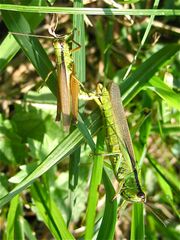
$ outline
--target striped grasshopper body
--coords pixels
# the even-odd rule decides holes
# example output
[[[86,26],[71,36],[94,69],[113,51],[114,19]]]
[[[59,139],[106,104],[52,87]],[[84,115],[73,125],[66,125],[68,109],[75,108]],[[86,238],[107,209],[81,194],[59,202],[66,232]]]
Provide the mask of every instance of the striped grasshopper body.
[[[57,94],[57,110],[56,121],[60,120],[62,113],[62,119],[64,130],[68,131],[70,126],[71,120],[71,115],[72,113],[73,122],[76,123],[78,114],[78,102],[79,86],[79,82],[75,75],[75,69],[73,60],[72,56],[72,52],[79,50],[81,46],[74,39],[74,30],[68,35],[64,35],[64,36],[56,34],[56,30],[58,23],[58,14],[53,14],[50,25],[49,30],[49,34],[54,38],[53,43],[54,48],[56,57],[57,79],[57,87],[58,85]],[[71,37],[71,42],[76,44],[78,46],[73,49],[69,49],[68,40]]]
[[[75,76],[74,64],[72,56],[72,52],[80,49],[80,44],[73,40],[74,33],[74,29],[70,34],[66,35],[58,35],[54,32],[56,28],[49,28],[49,32],[51,36],[44,36],[31,34],[11,32],[12,35],[28,36],[40,38],[52,39],[55,53],[56,57],[57,81],[57,110],[56,121],[60,121],[62,113],[63,128],[68,131],[70,126],[71,120],[71,116],[72,114],[72,119],[75,124],[77,122],[78,108],[79,81]],[[71,42],[75,43],[77,46],[76,48],[72,49],[69,48],[69,39],[71,39]],[[46,81],[52,72],[52,71],[48,75]]]
[[[121,99],[119,88],[116,84],[112,82],[109,86],[108,90],[100,84],[98,84],[97,89],[97,93],[99,98],[95,99],[101,110],[104,118],[104,123],[106,127],[107,136],[106,139],[108,151],[113,154],[110,155],[110,159],[114,173],[116,178],[119,183],[119,192],[124,199],[128,201],[135,202],[145,202],[145,195],[141,188],[137,168],[136,170],[136,165],[132,143],[127,122],[122,104]]]
[[[68,43],[65,41],[61,41],[60,42],[58,38],[53,40],[53,44],[55,51],[56,58],[57,78],[57,83],[58,87],[57,94],[58,98],[57,99],[57,111],[56,120],[59,121],[61,113],[62,113],[62,118],[64,129],[67,130],[69,129],[71,118],[71,114],[72,112],[73,122],[77,122],[78,104],[79,83],[75,76],[73,59],[72,58],[72,50],[70,51]]]

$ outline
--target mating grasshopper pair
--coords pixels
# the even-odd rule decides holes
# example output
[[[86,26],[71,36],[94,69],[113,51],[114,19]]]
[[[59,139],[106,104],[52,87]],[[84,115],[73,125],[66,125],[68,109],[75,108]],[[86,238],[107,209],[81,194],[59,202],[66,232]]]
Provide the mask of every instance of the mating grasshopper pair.
[[[119,183],[119,193],[123,196],[125,200],[136,202],[145,202],[145,195],[141,188],[141,187],[136,166],[135,158],[129,131],[122,104],[119,88],[115,83],[111,83],[108,89],[100,84],[97,85],[97,91],[93,94],[89,94],[90,98],[95,100],[95,101],[101,109],[104,121],[104,125],[107,131],[107,139],[106,139],[108,150],[111,154],[110,158],[113,170],[116,178]],[[50,28],[51,40],[53,37],[53,44],[56,57],[57,79],[57,111],[56,120],[59,121],[61,113],[64,129],[68,131],[71,121],[71,114],[74,122],[77,122],[78,108],[79,82],[75,76],[74,64],[72,57],[72,52],[78,50],[81,45],[73,40],[74,31],[69,35],[58,35],[54,32],[56,28]],[[74,49],[69,49],[68,38],[78,46]]]
[[[109,89],[100,84],[97,85],[96,93],[94,97],[95,101],[101,109],[104,120],[107,133],[106,143],[107,142],[108,151],[113,154],[110,158],[114,173],[116,178],[119,183],[119,192],[126,200],[134,202],[145,202],[145,195],[141,188],[141,186],[138,175],[132,143],[128,126],[123,107],[120,94],[119,87],[113,82],[109,84]],[[64,127],[69,127],[70,121],[69,119],[70,115],[70,96],[67,94],[71,93],[72,100],[72,115],[74,120],[77,120],[78,107],[78,103],[79,83],[75,76],[74,71],[74,66],[67,43],[63,42],[59,43],[58,39],[55,37],[54,44],[55,51],[57,58],[58,88],[60,103],[58,100],[57,111],[57,117],[59,121],[59,116],[61,110],[63,118],[63,123]],[[66,98],[66,93],[68,98],[64,105],[64,99],[62,96],[62,91]],[[69,91],[68,86],[68,80],[69,78],[71,92]],[[78,47],[70,51],[76,51],[80,47],[77,42]],[[90,97],[93,97],[92,93]],[[67,78],[67,73],[69,75]]]

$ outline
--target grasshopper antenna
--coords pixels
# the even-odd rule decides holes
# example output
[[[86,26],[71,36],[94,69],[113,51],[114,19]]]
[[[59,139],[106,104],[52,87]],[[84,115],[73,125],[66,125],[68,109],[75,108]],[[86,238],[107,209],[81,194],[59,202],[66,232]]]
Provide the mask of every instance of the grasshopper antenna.
[[[54,13],[52,16],[50,23],[50,25],[48,29],[50,35],[56,38],[57,38],[57,34],[55,32],[57,28],[58,22],[58,15]],[[50,8],[52,5],[48,0],[46,0],[46,2]]]
[[[167,227],[166,223],[165,223],[162,215],[160,215],[160,213],[154,211],[156,210],[153,210],[153,209],[147,202],[145,203],[144,203],[147,208],[157,219],[163,226],[164,224],[164,227]],[[164,217],[165,219],[165,216]]]

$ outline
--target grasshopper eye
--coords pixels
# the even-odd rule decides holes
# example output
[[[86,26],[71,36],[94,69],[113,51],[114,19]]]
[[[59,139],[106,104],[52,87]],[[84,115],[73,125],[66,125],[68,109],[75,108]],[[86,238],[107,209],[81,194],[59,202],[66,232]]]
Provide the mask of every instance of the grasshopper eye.
[[[137,195],[140,199],[141,197],[141,200],[142,202],[146,202],[146,197],[144,193],[145,192],[138,192]]]

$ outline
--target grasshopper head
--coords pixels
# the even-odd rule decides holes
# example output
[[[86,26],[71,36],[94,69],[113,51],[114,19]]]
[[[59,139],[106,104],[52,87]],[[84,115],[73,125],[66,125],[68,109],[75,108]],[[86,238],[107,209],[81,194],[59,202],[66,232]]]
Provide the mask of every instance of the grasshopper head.
[[[120,193],[123,198],[128,201],[133,202],[137,202],[144,203],[146,202],[146,198],[145,194],[142,190],[140,186],[137,186],[137,184],[133,176],[133,175],[129,176],[125,179],[125,180],[122,188]]]

